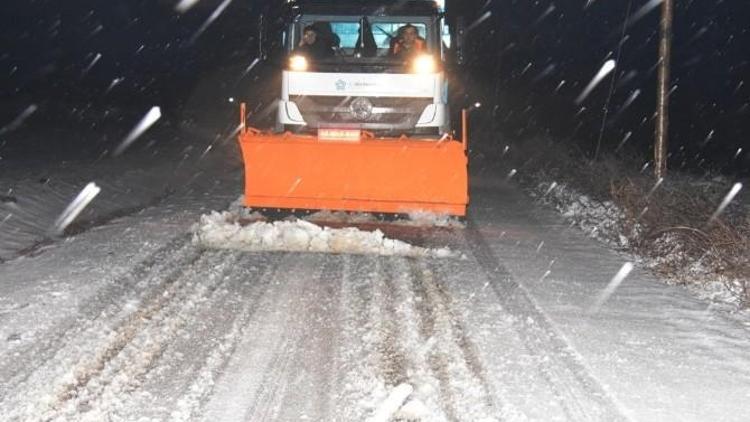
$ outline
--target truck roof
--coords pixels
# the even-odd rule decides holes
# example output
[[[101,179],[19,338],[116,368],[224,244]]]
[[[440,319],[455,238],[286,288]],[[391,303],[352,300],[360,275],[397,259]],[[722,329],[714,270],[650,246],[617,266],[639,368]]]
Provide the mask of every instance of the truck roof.
[[[297,0],[293,2],[293,6],[302,14],[339,15],[374,16],[382,15],[407,16],[427,16],[436,15],[440,13],[437,3],[431,0],[311,0]]]

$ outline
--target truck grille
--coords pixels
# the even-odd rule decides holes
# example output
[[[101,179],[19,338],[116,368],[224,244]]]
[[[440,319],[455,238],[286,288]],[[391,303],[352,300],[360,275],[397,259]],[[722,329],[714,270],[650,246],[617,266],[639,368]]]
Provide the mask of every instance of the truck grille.
[[[309,127],[318,127],[333,124],[341,124],[352,125],[366,129],[409,129],[414,128],[423,110],[432,102],[432,98],[407,98],[344,96],[290,96],[290,100],[295,102]]]

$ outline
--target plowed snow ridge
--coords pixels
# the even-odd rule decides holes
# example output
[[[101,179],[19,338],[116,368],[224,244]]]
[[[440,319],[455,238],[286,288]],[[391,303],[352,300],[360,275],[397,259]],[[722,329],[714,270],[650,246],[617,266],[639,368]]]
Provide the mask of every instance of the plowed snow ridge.
[[[201,217],[200,222],[193,227],[193,239],[194,243],[210,248],[243,250],[248,251],[280,251],[340,253],[445,258],[454,257],[458,255],[448,248],[426,248],[412,245],[402,241],[388,238],[379,230],[368,232],[352,227],[337,229],[322,227],[304,220],[267,222],[257,222],[242,226],[236,214],[229,212],[213,212]]]

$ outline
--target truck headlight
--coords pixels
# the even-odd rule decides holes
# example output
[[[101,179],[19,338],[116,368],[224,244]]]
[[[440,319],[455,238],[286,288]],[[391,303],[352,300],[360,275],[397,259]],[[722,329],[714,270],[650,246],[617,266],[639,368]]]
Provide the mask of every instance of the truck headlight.
[[[436,72],[437,68],[434,58],[430,55],[426,54],[422,54],[414,58],[412,65],[412,69],[413,73],[419,73],[423,74]]]
[[[299,55],[294,55],[289,58],[289,66],[290,70],[294,71],[298,71],[302,72],[308,70],[308,63],[307,59],[303,56]]]

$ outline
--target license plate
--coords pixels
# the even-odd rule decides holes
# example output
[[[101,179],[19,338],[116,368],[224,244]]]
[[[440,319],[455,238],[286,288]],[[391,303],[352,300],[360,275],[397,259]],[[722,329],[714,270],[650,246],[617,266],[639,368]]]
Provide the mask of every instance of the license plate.
[[[361,130],[357,129],[342,129],[322,128],[318,128],[318,139],[322,141],[334,141],[355,142],[359,142],[361,138]]]

